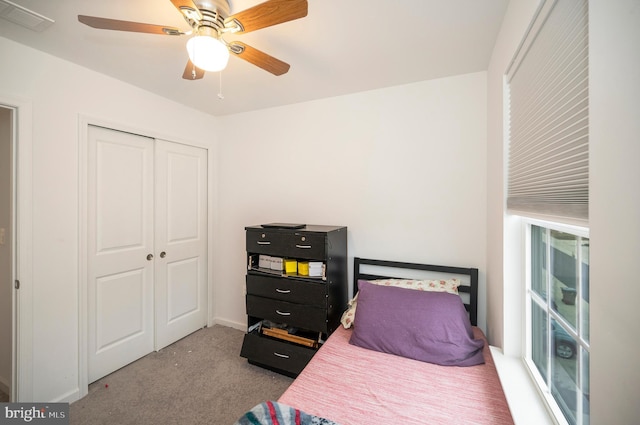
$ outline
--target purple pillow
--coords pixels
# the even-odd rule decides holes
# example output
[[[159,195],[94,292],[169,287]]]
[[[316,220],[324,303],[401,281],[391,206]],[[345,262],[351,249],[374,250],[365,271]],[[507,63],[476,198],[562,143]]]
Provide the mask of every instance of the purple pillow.
[[[448,366],[470,366],[484,363],[483,353],[484,341],[474,339],[470,322],[460,297],[451,293],[418,291],[402,288],[375,285],[365,281],[358,281],[357,321],[350,339],[350,344],[365,348],[431,363]]]

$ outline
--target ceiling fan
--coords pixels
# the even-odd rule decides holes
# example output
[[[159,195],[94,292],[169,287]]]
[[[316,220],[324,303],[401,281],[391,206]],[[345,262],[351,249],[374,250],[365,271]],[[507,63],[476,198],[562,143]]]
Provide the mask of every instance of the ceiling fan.
[[[82,23],[94,28],[175,36],[194,35],[186,42],[189,59],[182,77],[189,80],[195,80],[203,78],[205,71],[220,71],[226,67],[230,53],[277,76],[286,73],[291,65],[239,41],[228,42],[222,37],[228,34],[246,33],[301,18],[306,16],[308,11],[307,0],[270,0],[230,16],[228,0],[198,0],[198,6],[191,0],[170,0],[183,16],[193,30],[184,32],[174,27],[127,21],[82,15],[78,15],[78,20]]]

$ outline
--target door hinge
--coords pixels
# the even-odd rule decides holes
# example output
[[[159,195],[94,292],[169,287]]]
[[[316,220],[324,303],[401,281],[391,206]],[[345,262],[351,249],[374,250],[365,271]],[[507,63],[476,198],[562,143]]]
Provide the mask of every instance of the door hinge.
[[[20,289],[20,282],[19,280],[15,280],[15,289]]]

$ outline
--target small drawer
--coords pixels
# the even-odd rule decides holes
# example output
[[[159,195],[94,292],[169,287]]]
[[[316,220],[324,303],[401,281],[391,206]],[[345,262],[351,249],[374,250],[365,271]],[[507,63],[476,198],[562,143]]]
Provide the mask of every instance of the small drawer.
[[[326,234],[322,233],[315,233],[297,232],[291,236],[290,247],[287,251],[287,255],[291,256],[295,258],[316,260],[321,261],[325,261],[327,247],[326,246]]]
[[[246,277],[246,286],[248,294],[295,303],[304,304],[321,308],[326,308],[327,304],[327,286],[325,283],[309,282],[286,278],[265,276],[249,274]]]
[[[292,234],[271,231],[260,229],[254,230],[246,230],[246,248],[247,252],[263,254],[269,254],[274,255],[277,257],[282,257],[284,252],[285,254],[292,245]]]
[[[327,309],[266,298],[248,294],[246,298],[246,310],[248,316],[259,317],[279,323],[286,323],[287,325],[313,331],[322,332],[327,333]]]
[[[294,375],[298,375],[314,355],[316,351],[315,349],[299,346],[289,343],[270,339],[259,335],[255,333],[250,333],[245,335],[240,355],[252,362],[272,368],[278,369]]]

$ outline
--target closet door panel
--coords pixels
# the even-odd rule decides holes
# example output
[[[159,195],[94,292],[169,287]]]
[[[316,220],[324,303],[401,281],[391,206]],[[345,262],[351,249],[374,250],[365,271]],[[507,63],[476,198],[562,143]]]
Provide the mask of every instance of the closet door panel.
[[[146,258],[154,250],[153,231],[153,215],[154,143],[153,139],[90,125],[88,147],[88,282],[87,292],[88,332],[88,361],[89,383],[153,351],[154,342],[153,305],[154,263]]]
[[[206,325],[207,294],[207,150],[199,148],[156,139],[156,253],[156,350],[166,346]]]

